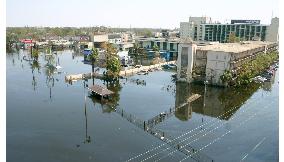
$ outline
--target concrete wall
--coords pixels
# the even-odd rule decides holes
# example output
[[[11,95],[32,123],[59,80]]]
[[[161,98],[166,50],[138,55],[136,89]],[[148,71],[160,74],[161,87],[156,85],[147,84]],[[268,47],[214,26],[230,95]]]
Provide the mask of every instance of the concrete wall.
[[[192,80],[192,75],[194,56],[196,52],[197,46],[196,44],[188,43],[180,43],[178,49],[177,67],[177,76],[178,80],[183,81],[191,82]],[[183,55],[186,56],[186,55],[188,56],[183,58]],[[188,60],[183,60],[186,59]],[[186,63],[183,63],[184,62]]]
[[[208,51],[207,54],[206,74],[206,80],[210,82],[209,83],[216,85],[222,85],[222,81],[221,81],[220,77],[225,71],[230,69],[230,66],[231,54],[226,52],[210,51]]]
[[[207,55],[207,51],[199,50],[197,50],[195,55],[194,56],[194,62],[193,71],[195,72],[195,76],[192,77],[196,77],[199,76],[199,78],[198,79],[196,78],[194,79],[200,80],[205,80],[206,71]]]
[[[93,40],[91,41],[96,42],[107,42],[108,40],[108,35],[94,35],[93,38]]]

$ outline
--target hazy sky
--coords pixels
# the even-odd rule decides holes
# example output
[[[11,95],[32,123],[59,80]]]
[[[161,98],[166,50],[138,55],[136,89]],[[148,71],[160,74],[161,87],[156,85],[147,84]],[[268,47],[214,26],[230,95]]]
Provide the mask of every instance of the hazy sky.
[[[262,24],[270,24],[270,20],[273,12],[273,16],[279,17],[278,0],[6,0],[6,18],[7,26],[74,26],[78,27],[83,26],[93,26],[102,25],[114,27],[143,27],[166,28],[172,28],[179,27],[179,23],[182,21],[188,21],[188,16],[210,16],[213,20],[217,20],[223,22],[232,19],[260,19]]]

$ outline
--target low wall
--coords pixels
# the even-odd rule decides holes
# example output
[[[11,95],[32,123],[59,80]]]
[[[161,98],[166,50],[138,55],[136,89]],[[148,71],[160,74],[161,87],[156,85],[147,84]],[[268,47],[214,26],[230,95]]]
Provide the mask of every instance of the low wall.
[[[80,80],[84,79],[88,79],[92,78],[93,75],[95,78],[102,78],[103,76],[102,74],[96,73],[86,73],[84,74],[74,74],[65,76],[65,81]]]
[[[128,76],[133,75],[143,70],[149,70],[154,68],[158,68],[162,66],[162,65],[171,64],[176,64],[176,61],[168,61],[170,62],[161,63],[148,66],[143,66],[139,68],[135,68],[126,70],[120,71],[119,75],[122,76]]]

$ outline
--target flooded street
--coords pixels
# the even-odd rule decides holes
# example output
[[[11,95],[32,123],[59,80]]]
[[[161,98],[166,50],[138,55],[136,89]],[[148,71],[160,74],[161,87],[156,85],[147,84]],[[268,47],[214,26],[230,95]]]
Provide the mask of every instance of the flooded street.
[[[72,74],[87,73],[91,72],[91,66],[83,63],[83,56],[70,50],[59,52],[52,62],[63,67],[56,72],[50,70],[46,67],[47,61],[42,53],[39,59],[39,64],[33,64],[23,59],[23,55],[28,55],[26,51],[21,51],[6,55],[7,87],[7,161],[20,161],[24,162],[37,161],[64,161],[68,162],[87,161],[197,161],[203,159],[210,161],[278,161],[279,125],[279,93],[278,70],[273,81],[266,83],[262,86],[258,85],[252,85],[248,87],[236,89],[225,89],[195,84],[177,83],[173,80],[174,71],[158,71],[152,72],[147,75],[133,75],[114,84],[109,84],[98,79],[94,80],[95,84],[105,85],[115,93],[113,97],[109,103],[103,103],[89,95],[84,85],[92,85],[92,80],[85,81],[79,80],[71,85],[65,82],[65,75]],[[201,94],[200,98],[189,104],[183,105],[180,109],[173,111],[175,107],[182,105],[192,94]],[[188,148],[182,146],[187,146],[193,149],[192,153],[187,154],[181,149]],[[155,117],[159,116],[165,114],[157,122]],[[157,137],[157,132],[162,133],[164,137]],[[154,124],[148,125],[149,121],[155,120]],[[173,141],[165,143],[166,137]],[[145,127],[153,131],[144,131]]]

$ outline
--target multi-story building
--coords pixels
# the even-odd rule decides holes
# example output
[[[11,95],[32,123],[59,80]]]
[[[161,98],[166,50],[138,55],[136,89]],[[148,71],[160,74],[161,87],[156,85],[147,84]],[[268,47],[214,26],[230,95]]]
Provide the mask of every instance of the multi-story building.
[[[160,51],[165,51],[169,52],[171,58],[172,57],[177,57],[178,51],[178,49],[179,39],[175,39],[157,38],[137,38],[136,41],[140,47],[150,50],[151,49],[153,49],[153,46],[156,45],[159,47]]]
[[[114,44],[122,43],[122,39],[121,34],[108,34],[108,42]]]
[[[177,62],[178,79],[190,82],[194,80],[203,81],[207,81],[211,84],[216,85],[223,85],[223,84],[219,76],[223,75],[226,70],[231,71],[235,78],[242,69],[240,68],[242,64],[249,60],[255,59],[258,54],[265,53],[268,51],[277,50],[278,44],[274,42],[252,41],[248,42],[238,43],[220,43],[209,45],[201,46],[197,46],[192,42],[187,43],[187,42],[179,44],[179,50]]]
[[[211,18],[209,17],[189,17],[189,22],[181,22],[180,25],[180,37],[183,38],[191,38],[192,40],[199,41],[205,41],[202,39],[203,33],[202,35],[203,29],[201,25],[204,24],[211,24],[212,22]]]
[[[236,37],[240,37],[240,40],[246,41],[250,40],[273,41],[278,41],[277,36],[278,38],[278,34],[279,18],[273,18],[270,25],[266,25],[260,24],[260,20],[231,20],[231,23],[229,24],[213,23],[211,18],[205,17],[190,17],[188,22],[180,22],[180,38],[190,38],[195,41],[217,41],[222,43],[227,42],[231,33],[234,33]]]
[[[277,42],[279,41],[279,36],[278,32],[279,24],[279,18],[275,17],[276,18],[272,18],[270,26],[268,26],[267,31],[266,41]]]

